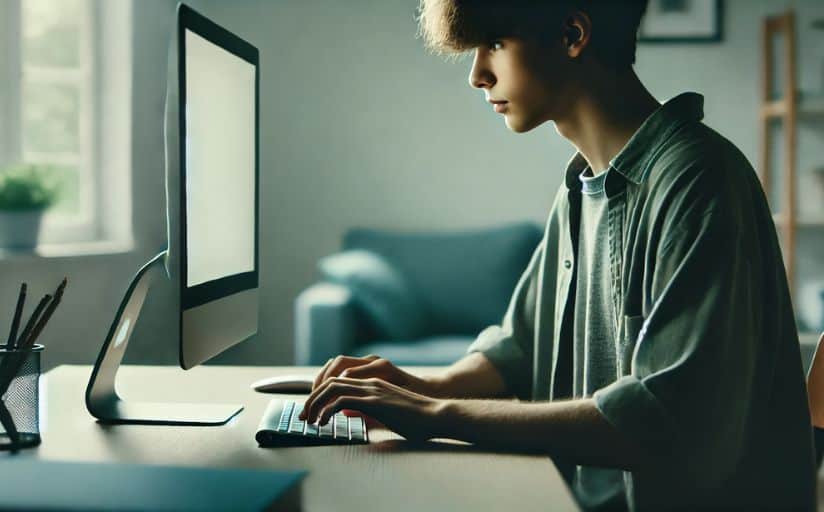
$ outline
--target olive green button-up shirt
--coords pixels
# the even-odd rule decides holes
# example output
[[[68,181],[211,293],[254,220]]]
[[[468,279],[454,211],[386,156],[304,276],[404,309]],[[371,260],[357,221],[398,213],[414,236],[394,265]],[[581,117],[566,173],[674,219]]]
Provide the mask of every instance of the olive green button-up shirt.
[[[646,120],[612,162],[606,182],[611,295],[618,371],[613,382],[592,394],[599,410],[614,427],[655,456],[655,463],[644,470],[623,473],[627,503],[631,510],[777,509],[815,510],[815,479],[811,427],[797,332],[775,227],[759,181],[744,155],[729,141],[702,123],[703,96],[686,92],[666,102]],[[588,164],[579,152],[568,164],[564,183],[556,195],[542,240],[517,285],[502,323],[483,330],[467,352],[482,352],[499,370],[511,391],[521,399],[540,401],[573,398],[573,365],[573,333],[581,186],[578,176]]]

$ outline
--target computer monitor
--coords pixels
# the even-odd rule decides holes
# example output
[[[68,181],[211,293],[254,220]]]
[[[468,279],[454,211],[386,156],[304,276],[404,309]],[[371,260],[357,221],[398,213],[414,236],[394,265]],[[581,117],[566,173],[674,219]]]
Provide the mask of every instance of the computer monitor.
[[[182,206],[178,211],[180,228],[180,366],[185,369],[192,368],[256,333],[258,320],[258,50],[252,45],[182,4],[178,11],[179,120],[180,202]]]
[[[259,56],[257,48],[186,6],[178,4],[176,31],[170,44],[165,118],[167,247],[139,269],[125,293],[96,362],[86,392],[87,409],[102,422],[189,425],[222,425],[243,409],[237,404],[142,403],[123,400],[115,389],[116,374],[153,279],[164,269],[174,301],[172,336],[179,338],[179,365],[184,369],[192,368],[257,333],[258,316],[258,239],[259,227],[258,208]]]

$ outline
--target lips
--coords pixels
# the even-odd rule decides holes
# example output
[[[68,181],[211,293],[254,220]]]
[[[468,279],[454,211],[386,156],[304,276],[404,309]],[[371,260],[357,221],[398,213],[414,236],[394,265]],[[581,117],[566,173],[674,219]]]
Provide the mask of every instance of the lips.
[[[507,106],[508,102],[503,101],[505,102],[491,102],[495,111],[495,112],[500,113],[504,112],[507,108]]]
[[[500,113],[504,111],[508,102],[503,100],[497,100],[487,99],[487,103],[488,101],[493,107],[495,111],[496,112]]]

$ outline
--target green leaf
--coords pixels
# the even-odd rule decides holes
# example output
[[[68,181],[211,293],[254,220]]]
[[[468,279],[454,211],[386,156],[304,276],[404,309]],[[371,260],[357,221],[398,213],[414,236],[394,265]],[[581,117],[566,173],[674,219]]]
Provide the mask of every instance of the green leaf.
[[[0,171],[0,210],[11,211],[36,210],[44,210],[51,206],[57,199],[60,189],[60,182],[53,167],[47,165],[25,164],[16,164]]]

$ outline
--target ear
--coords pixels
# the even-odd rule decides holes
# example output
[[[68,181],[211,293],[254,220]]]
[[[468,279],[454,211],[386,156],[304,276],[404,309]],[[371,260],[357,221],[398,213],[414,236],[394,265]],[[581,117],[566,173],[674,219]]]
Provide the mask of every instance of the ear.
[[[591,38],[592,23],[587,13],[580,11],[575,11],[569,15],[565,21],[563,29],[564,33],[563,40],[563,44],[569,58],[578,58],[588,45]]]

